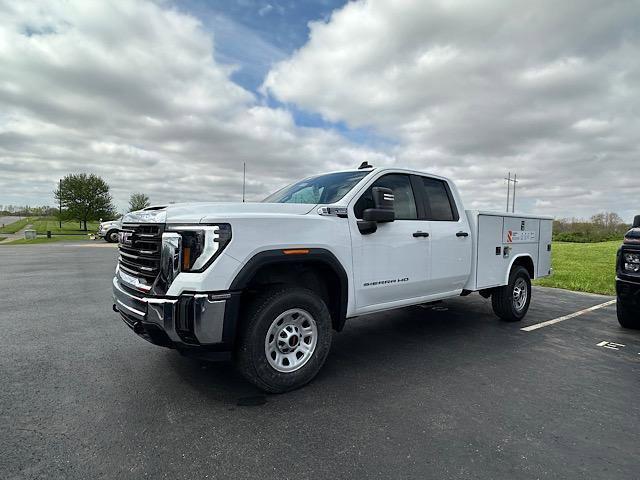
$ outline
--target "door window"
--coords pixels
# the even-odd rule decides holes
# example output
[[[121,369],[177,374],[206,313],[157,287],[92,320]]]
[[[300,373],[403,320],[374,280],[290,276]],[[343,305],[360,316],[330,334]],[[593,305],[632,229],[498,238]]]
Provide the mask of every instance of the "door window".
[[[459,217],[449,189],[444,181],[432,178],[424,177],[420,177],[423,184],[426,203],[426,210],[427,220],[438,221],[457,221]]]
[[[376,180],[357,201],[354,207],[354,213],[357,219],[362,219],[363,211],[369,208],[374,208],[372,192],[372,187],[382,187],[389,188],[393,191],[394,197],[395,220],[417,220],[417,212],[415,199],[409,176],[404,174],[388,174]]]

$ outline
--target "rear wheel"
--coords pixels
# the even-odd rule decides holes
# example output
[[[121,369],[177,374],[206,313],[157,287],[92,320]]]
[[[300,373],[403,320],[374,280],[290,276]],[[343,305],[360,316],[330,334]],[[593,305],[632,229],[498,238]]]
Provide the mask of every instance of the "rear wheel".
[[[630,310],[618,297],[616,304],[617,317],[620,325],[625,328],[634,329],[640,329],[640,315],[636,312],[636,316],[632,316],[632,312]]]
[[[282,287],[267,291],[253,300],[247,311],[236,354],[237,365],[240,372],[246,379],[263,390],[273,393],[281,393],[301,387],[314,378],[326,360],[331,344],[331,318],[328,310],[321,297],[307,289]]]
[[[110,243],[117,243],[118,241],[118,231],[116,230],[109,230],[105,236],[105,240]]]
[[[492,294],[492,306],[495,314],[503,320],[511,322],[522,320],[526,314],[528,310],[531,298],[531,281],[527,269],[521,266],[517,266],[511,270],[508,284],[502,287],[496,288]]]

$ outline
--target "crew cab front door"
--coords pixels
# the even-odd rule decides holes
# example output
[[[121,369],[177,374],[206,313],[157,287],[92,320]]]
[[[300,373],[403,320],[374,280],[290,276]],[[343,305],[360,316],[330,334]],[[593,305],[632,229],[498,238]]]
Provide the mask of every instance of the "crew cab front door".
[[[355,201],[349,215],[351,232],[354,285],[355,289],[356,312],[359,313],[398,306],[425,295],[429,278],[430,240],[428,236],[429,221],[419,220],[416,198],[410,175],[397,173],[390,173],[377,178]],[[390,188],[394,194],[395,221],[386,223],[378,223],[376,232],[369,234],[361,234],[357,226],[357,219],[362,219],[362,212],[367,208],[373,208],[372,188],[376,186]]]

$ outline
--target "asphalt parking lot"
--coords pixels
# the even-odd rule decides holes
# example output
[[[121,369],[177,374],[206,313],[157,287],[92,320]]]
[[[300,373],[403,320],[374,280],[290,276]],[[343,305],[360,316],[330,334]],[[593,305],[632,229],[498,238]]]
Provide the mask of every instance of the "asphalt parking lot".
[[[110,247],[37,245],[0,247],[0,478],[7,478],[352,478],[476,478],[491,479],[546,478],[633,479],[640,470],[640,332],[622,330],[615,321],[615,304],[527,332],[521,329],[610,301],[611,298],[535,287],[530,313],[522,324],[503,324],[492,315],[490,302],[474,295],[427,307],[416,307],[349,320],[344,332],[335,335],[329,359],[318,377],[304,389],[283,395],[265,396],[242,380],[229,364],[208,364],[181,357],[173,351],[154,346],[135,336],[111,310],[111,279],[117,250]]]
[[[7,225],[19,220],[23,218],[22,217],[16,216],[0,216],[0,226]]]

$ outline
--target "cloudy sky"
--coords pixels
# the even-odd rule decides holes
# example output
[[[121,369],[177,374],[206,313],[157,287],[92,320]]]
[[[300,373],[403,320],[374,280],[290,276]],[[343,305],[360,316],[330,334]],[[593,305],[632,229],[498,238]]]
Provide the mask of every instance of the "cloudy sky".
[[[0,204],[53,204],[52,191],[60,177],[72,172],[94,172],[108,180],[119,208],[124,208],[131,191],[146,191],[154,202],[241,199],[243,161],[247,163],[247,199],[258,200],[282,185],[309,174],[357,166],[364,159],[377,166],[405,166],[452,177],[457,182],[469,208],[505,208],[507,171],[518,172],[518,209],[561,216],[587,216],[602,210],[616,211],[628,220],[640,210],[640,4],[637,0],[487,1],[371,0],[346,3],[338,0],[134,1],[0,1]]]

